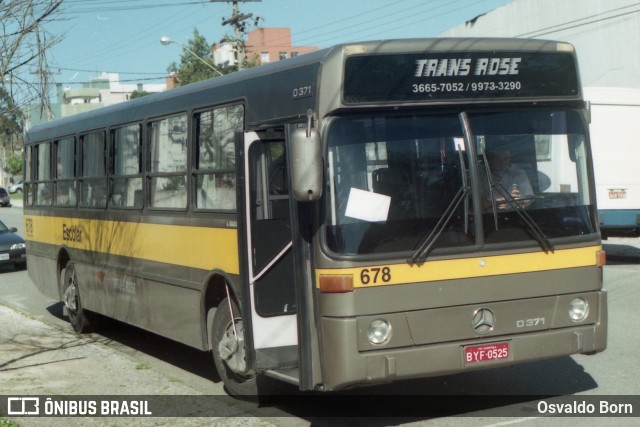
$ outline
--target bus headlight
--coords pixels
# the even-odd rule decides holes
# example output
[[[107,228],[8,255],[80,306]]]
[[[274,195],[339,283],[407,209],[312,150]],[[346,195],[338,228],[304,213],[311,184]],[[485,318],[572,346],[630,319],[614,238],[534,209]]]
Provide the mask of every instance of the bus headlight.
[[[577,322],[582,321],[588,316],[589,312],[589,305],[587,301],[581,298],[574,298],[570,303],[568,312],[569,316],[573,321]]]
[[[385,320],[381,319],[377,319],[372,321],[368,329],[367,335],[370,343],[377,345],[387,342],[390,338],[392,329],[390,323]]]

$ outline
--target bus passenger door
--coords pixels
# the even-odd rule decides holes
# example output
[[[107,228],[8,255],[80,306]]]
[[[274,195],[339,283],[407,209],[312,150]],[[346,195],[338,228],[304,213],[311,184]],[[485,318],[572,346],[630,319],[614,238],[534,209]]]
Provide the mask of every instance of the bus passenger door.
[[[291,226],[289,182],[284,138],[266,139],[254,132],[246,132],[244,139],[244,188],[242,204],[244,208],[245,241],[246,259],[245,271],[249,288],[244,305],[245,319],[250,312],[252,342],[255,358],[254,362],[257,369],[274,369],[296,366],[298,362],[298,343]]]

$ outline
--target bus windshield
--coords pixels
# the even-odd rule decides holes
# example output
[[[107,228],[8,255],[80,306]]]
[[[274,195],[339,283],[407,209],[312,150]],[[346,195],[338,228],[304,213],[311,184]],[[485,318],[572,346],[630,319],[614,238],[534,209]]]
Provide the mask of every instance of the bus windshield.
[[[596,232],[595,213],[589,186],[584,123],[578,111],[531,110],[485,113],[337,118],[332,122],[328,132],[328,195],[326,199],[326,242],[330,250],[340,255],[362,255],[414,251],[431,234],[438,234],[433,248],[459,250],[473,246],[510,243],[537,244],[535,240],[578,236]],[[473,147],[463,138],[466,126]]]

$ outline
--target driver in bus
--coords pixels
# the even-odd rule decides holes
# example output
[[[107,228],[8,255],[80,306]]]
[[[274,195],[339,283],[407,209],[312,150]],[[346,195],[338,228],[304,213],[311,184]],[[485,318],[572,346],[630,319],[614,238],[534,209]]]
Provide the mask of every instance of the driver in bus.
[[[483,177],[484,197],[483,204],[485,208],[491,208],[492,204],[491,197],[492,193],[497,205],[498,210],[507,208],[509,204],[505,203],[504,192],[508,193],[515,200],[530,197],[534,194],[530,181],[525,171],[518,166],[513,164],[511,160],[511,151],[504,149],[498,149],[487,153],[492,180],[495,185],[494,189],[489,188],[490,184],[486,176]]]

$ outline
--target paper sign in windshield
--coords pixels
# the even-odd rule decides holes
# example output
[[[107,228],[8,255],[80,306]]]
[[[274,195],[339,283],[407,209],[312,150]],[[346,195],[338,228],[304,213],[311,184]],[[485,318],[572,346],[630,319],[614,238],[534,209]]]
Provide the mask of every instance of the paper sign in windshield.
[[[348,217],[371,222],[386,222],[388,215],[391,199],[390,197],[385,195],[362,190],[355,188],[351,188],[345,214]]]

